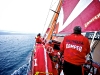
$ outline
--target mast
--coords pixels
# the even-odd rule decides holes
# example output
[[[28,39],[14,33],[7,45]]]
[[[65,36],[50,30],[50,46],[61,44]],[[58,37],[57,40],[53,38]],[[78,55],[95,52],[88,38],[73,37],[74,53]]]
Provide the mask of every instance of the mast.
[[[57,6],[56,11],[52,10],[50,10],[54,12],[54,14],[49,26],[51,26],[48,28],[50,28],[49,32],[47,36],[46,40],[51,40],[52,38],[53,31],[55,27],[57,19],[58,19],[59,13],[61,8],[62,2],[62,0],[59,0],[59,2]]]

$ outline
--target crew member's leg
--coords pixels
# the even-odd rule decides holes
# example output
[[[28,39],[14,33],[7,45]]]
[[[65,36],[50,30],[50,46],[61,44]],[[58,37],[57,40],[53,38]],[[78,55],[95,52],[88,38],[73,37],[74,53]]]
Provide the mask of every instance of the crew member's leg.
[[[81,66],[74,65],[68,62],[64,61],[63,67],[63,71],[65,75],[82,75],[82,70]]]

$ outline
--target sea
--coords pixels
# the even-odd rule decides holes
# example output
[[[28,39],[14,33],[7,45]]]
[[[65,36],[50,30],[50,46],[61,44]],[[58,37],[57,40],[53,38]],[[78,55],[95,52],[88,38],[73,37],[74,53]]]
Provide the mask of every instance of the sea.
[[[32,52],[34,49],[35,39],[35,35],[0,35],[0,75],[27,75],[30,65],[31,58]]]

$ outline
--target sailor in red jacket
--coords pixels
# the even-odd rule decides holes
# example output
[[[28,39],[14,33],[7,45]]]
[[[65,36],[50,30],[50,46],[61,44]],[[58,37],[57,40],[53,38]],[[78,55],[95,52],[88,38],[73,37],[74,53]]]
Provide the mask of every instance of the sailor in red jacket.
[[[76,28],[75,26],[73,30],[74,32],[74,33],[70,35],[64,37],[63,41],[60,46],[61,53],[62,51],[64,54],[64,58],[63,71],[65,75],[82,75],[82,64],[84,64],[86,60],[85,56],[90,52],[90,46],[89,42],[87,38],[81,34],[81,27],[80,26],[76,26]]]
[[[40,33],[36,35],[38,36],[34,38],[36,39],[36,42],[37,43],[41,44],[42,42],[41,34]]]

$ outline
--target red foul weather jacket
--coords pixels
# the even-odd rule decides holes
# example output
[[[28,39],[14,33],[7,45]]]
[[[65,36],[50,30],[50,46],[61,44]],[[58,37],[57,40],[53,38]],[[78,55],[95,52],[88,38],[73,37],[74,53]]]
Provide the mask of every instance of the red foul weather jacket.
[[[36,43],[42,43],[42,39],[39,35],[37,38],[36,36]]]
[[[65,36],[63,41],[62,42],[60,46],[60,49],[63,53],[64,51],[64,60],[70,63],[77,65],[81,65],[85,63],[86,58],[85,57],[90,51],[90,45],[88,40],[89,39],[80,34],[76,35],[78,34],[72,34],[68,36]]]

